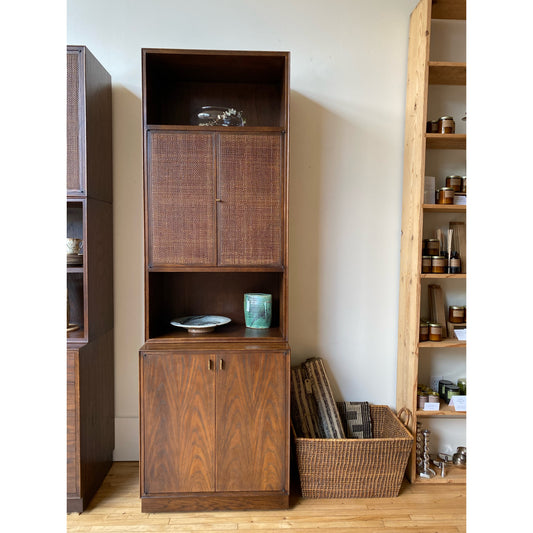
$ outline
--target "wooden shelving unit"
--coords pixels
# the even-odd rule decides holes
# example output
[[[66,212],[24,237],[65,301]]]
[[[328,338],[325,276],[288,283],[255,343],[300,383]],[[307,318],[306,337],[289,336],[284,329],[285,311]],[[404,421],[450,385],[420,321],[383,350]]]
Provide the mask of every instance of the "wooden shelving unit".
[[[114,444],[114,324],[113,297],[113,248],[111,76],[85,46],[68,46],[67,51],[67,189],[66,207],[67,237],[83,239],[83,260],[65,268],[70,314],[69,322],[75,330],[67,332],[67,512],[81,512],[86,509],[112,464]]]
[[[453,217],[465,218],[467,211],[467,205],[444,205],[424,204],[424,183],[428,153],[434,150],[457,150],[466,151],[466,133],[444,134],[426,133],[429,85],[466,86],[466,62],[430,60],[430,45],[433,19],[466,20],[466,0],[421,0],[411,15],[410,26],[406,109],[400,280],[398,345],[397,394],[396,406],[398,410],[405,407],[413,414],[410,428],[416,436],[417,422],[437,424],[443,419],[466,420],[466,412],[459,412],[442,402],[438,411],[417,410],[417,389],[421,365],[426,365],[438,358],[439,365],[446,364],[450,348],[457,358],[466,348],[466,342],[455,339],[446,338],[439,342],[419,342],[422,288],[433,282],[453,283],[455,291],[460,286],[465,296],[466,274],[421,274],[421,262],[425,223],[431,228],[432,220]],[[416,459],[416,449],[414,446],[407,472],[410,482],[435,483],[464,483],[466,479],[466,469],[450,467],[446,476],[442,478],[438,475],[428,481],[417,476]]]
[[[288,149],[289,53],[191,50],[142,49],[144,161],[145,275],[145,343],[140,350],[140,478],[141,504],[143,512],[287,508],[289,503],[290,349],[288,343]],[[253,329],[245,326],[244,293],[272,294],[272,321],[269,329]],[[246,126],[195,126],[194,117],[201,106],[229,106],[244,113]],[[232,321],[208,333],[195,335],[170,324],[173,319],[193,315],[223,315]]]

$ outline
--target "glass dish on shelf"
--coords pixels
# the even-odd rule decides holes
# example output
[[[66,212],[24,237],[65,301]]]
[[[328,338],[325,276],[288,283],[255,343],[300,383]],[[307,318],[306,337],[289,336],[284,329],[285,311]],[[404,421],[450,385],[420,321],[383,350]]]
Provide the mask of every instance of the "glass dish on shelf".
[[[193,116],[193,124],[201,126],[242,126],[246,125],[246,120],[243,115],[243,111],[238,111],[233,108],[221,106],[202,106]]]

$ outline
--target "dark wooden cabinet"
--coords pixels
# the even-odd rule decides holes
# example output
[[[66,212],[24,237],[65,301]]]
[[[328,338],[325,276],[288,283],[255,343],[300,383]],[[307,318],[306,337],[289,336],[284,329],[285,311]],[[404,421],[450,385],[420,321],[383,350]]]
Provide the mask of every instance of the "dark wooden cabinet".
[[[83,253],[75,264],[67,264],[67,282],[69,317],[67,331],[67,512],[81,512],[86,508],[111,466],[114,446],[114,396],[113,237],[111,115],[111,80],[109,75],[85,46],[68,46],[67,51],[67,194],[66,203],[67,237],[82,239]]]
[[[254,506],[259,502],[266,507],[278,507],[288,493],[288,416],[287,406],[289,390],[288,376],[289,352],[256,347],[244,350],[234,346],[222,350],[220,345],[211,344],[200,347],[190,346],[177,347],[145,346],[140,355],[141,421],[141,494],[144,511],[239,508]]]
[[[144,49],[142,53],[143,69],[144,182],[145,205],[145,345],[140,349],[141,484],[142,511],[161,511],[272,508],[287,508],[289,491],[289,391],[290,349],[288,343],[288,202],[288,52],[240,52]],[[271,328],[260,330],[245,327],[243,295],[248,292],[272,293],[273,307]],[[203,105],[227,105],[244,112],[246,126],[196,126],[191,117]],[[190,315],[223,315],[232,321],[206,334],[195,335],[171,325],[172,319]]]

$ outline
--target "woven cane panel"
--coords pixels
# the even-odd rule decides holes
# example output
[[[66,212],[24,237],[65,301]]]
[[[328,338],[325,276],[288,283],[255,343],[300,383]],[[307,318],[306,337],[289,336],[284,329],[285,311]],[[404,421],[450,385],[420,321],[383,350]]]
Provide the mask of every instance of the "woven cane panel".
[[[281,136],[277,134],[258,135],[220,134],[219,149],[219,197],[222,201],[218,203],[218,221],[219,265],[282,265],[282,197],[283,193],[281,175]]]
[[[67,55],[67,189],[72,190],[82,190],[80,167],[80,105],[79,64],[80,56],[78,52],[69,52]]]
[[[180,133],[158,132],[149,134],[149,145],[148,154],[149,168],[148,175],[149,249],[151,265],[213,265],[216,259],[215,244],[215,210],[214,206],[215,188],[214,142],[212,133]]]

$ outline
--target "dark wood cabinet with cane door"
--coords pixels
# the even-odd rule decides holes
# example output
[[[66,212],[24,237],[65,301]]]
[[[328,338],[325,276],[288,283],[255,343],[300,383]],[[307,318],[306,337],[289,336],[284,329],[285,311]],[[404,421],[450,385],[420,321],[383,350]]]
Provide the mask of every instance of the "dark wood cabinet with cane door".
[[[143,511],[274,508],[288,507],[289,488],[289,443],[288,246],[288,53],[143,49],[143,89],[145,229],[145,345],[140,349],[141,473],[141,495]],[[244,294],[252,291],[272,294],[272,322],[268,329],[247,329],[244,316]],[[243,112],[246,126],[195,125],[194,116],[200,106],[229,106]],[[222,315],[232,321],[208,333],[196,335],[171,325],[172,319],[192,315]]]
[[[82,254],[67,256],[67,491],[67,512],[83,512],[96,492],[111,466],[114,446],[114,372],[113,249],[113,235],[111,117],[111,77],[85,46],[68,46],[67,51],[67,196],[66,200],[67,238],[80,239],[82,243]]]

